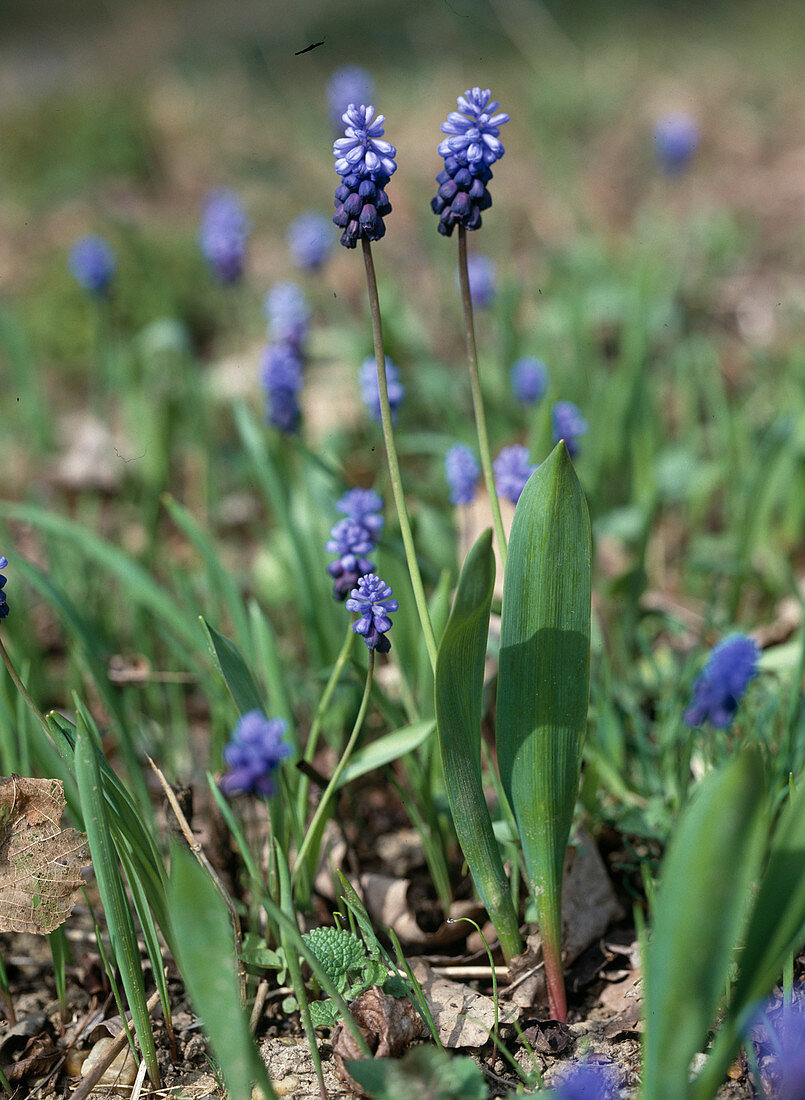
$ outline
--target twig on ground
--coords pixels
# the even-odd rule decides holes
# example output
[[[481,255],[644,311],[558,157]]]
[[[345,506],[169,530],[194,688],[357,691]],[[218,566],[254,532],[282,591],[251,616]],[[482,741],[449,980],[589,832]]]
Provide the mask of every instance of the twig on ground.
[[[105,1071],[127,1044],[127,1033],[125,1028],[112,1042],[103,1057],[98,1060],[71,1095],[71,1100],[86,1100]],[[159,1002],[159,993],[157,990],[149,999],[146,1007],[150,1014]],[[131,1019],[127,1023],[131,1028]]]

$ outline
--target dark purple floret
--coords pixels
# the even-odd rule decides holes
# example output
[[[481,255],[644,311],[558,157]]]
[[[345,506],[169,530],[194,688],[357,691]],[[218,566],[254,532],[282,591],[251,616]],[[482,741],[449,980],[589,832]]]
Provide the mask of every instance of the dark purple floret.
[[[384,525],[384,518],[380,513],[384,505],[382,497],[373,490],[356,488],[349,491],[339,499],[336,505],[337,510],[351,519],[363,525],[371,534],[374,539],[378,537]]]
[[[392,589],[375,574],[369,574],[360,578],[357,586],[351,593],[351,598],[346,601],[346,607],[348,611],[358,614],[359,618],[353,624],[353,631],[363,637],[368,648],[383,653],[389,652],[390,642],[385,636],[393,624],[388,614],[398,610],[398,601],[394,599]]]
[[[557,444],[560,440],[564,440],[569,455],[574,458],[579,452],[578,439],[588,431],[588,425],[577,406],[571,402],[561,401],[554,404],[551,415],[552,419],[553,443]]]
[[[731,725],[741,701],[750,682],[757,673],[760,652],[754,639],[744,634],[736,633],[725,638],[713,648],[705,666],[694,685],[692,702],[684,715],[684,722],[690,727],[696,727],[707,721],[716,728],[725,729]]]
[[[8,579],[0,572],[0,619],[5,619],[8,615],[10,610],[7,601],[4,589]],[[0,556],[0,571],[8,569],[8,559],[4,556]]]
[[[268,719],[260,710],[253,710],[243,715],[238,721],[223,754],[228,770],[220,782],[221,789],[228,795],[254,793],[267,797],[274,793],[275,785],[273,777],[283,759],[289,755],[291,750],[284,737],[287,726],[283,719]]]
[[[116,257],[109,244],[103,237],[96,235],[87,235],[74,242],[70,250],[68,262],[70,270],[76,280],[86,291],[101,296],[107,293],[117,265]]]
[[[215,275],[222,284],[229,284],[236,282],[242,274],[247,240],[252,228],[238,197],[233,191],[222,189],[209,194],[205,204],[199,234],[199,240],[202,252]]]
[[[461,225],[470,230],[480,228],[482,224],[481,213],[491,207],[492,199],[487,187],[492,178],[492,172],[482,161],[472,167],[455,155],[450,155],[445,158],[444,167],[436,177],[439,187],[436,195],[431,201],[431,208],[439,217],[438,231],[443,235],[451,236],[456,225]]]
[[[372,533],[361,523],[348,518],[340,521],[332,528],[330,540],[325,544],[327,552],[339,555],[337,560],[328,565],[328,572],[334,581],[334,598],[343,601],[362,576],[373,573],[375,565],[366,555],[373,552],[375,545]]]
[[[363,177],[353,172],[343,177],[341,183],[336,189],[334,224],[343,230],[340,241],[346,248],[355,248],[358,240],[364,237],[371,241],[381,240],[385,233],[384,218],[392,209],[385,190],[390,177],[377,173],[371,178]]]
[[[499,495],[516,505],[528,480],[536,468],[530,462],[527,448],[521,445],[513,445],[502,449],[493,464],[493,470],[496,488]]]
[[[461,444],[456,444],[447,451],[445,458],[445,472],[450,492],[450,500],[455,505],[466,505],[471,503],[475,495],[480,474],[480,467],[475,454],[470,448]]]

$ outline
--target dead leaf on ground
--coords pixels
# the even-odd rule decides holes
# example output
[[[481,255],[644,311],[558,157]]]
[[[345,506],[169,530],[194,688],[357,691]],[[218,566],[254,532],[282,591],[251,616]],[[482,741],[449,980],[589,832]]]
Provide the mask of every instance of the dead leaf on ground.
[[[638,970],[633,970],[623,981],[609,983],[603,990],[599,999],[600,1006],[612,1016],[605,1029],[604,1034],[606,1038],[613,1039],[625,1033],[634,1033],[642,1030],[641,1013],[642,973]]]
[[[425,1037],[427,1033],[423,1023],[412,1002],[407,998],[396,998],[384,993],[379,987],[373,987],[352,1002],[349,1009],[365,1038],[374,1057],[398,1057],[417,1039]],[[359,1095],[365,1095],[346,1069],[343,1061],[365,1057],[349,1029],[341,1021],[333,1032],[332,1045],[338,1074]]]
[[[18,1082],[30,1076],[37,1076],[47,1073],[60,1054],[48,1029],[50,1025],[45,1012],[37,1011],[23,1018],[5,1032],[0,1043],[0,1062],[9,1081]]]
[[[495,1025],[495,1004],[491,998],[474,990],[469,986],[437,975],[422,958],[408,960],[413,972],[422,989],[443,1045],[452,1049],[465,1047],[476,1048],[485,1045]],[[519,1016],[519,1009],[509,1002],[498,1000],[499,1020],[501,1024],[508,1023]]]
[[[0,930],[44,934],[50,933],[67,919],[74,905],[74,894],[82,884],[81,870],[89,861],[84,836],[73,829],[61,829],[60,822],[65,806],[63,783],[53,779],[35,779],[14,776],[0,778]]]

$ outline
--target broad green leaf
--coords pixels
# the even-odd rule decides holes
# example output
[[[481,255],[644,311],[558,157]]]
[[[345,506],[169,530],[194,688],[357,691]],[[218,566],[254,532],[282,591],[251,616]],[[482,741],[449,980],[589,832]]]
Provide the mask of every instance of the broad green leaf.
[[[352,1077],[375,1100],[399,1100],[403,1097],[427,1097],[431,1100],[486,1100],[488,1092],[482,1071],[472,1059],[466,1056],[451,1056],[433,1046],[419,1046],[408,1051],[401,1059],[377,1058],[362,1060],[348,1060],[344,1063]]]
[[[236,645],[220,633],[202,618],[201,620],[208,642],[210,653],[221,673],[234,702],[241,715],[256,709],[261,711],[265,711],[265,705],[251,671],[245,661]]]
[[[446,788],[457,835],[480,896],[494,924],[507,959],[522,951],[517,918],[482,786],[481,757],[481,725],[484,670],[495,569],[491,530],[487,530],[479,538],[468,555],[462,570],[452,610],[438,651],[435,676],[435,699],[437,726]]]
[[[98,759],[98,751],[79,714],[75,751],[75,769],[85,828],[96,878],[115,958],[132,1015],[132,1020],[152,1084],[158,1088],[161,1084],[149,1014],[139,950],[132,914],[127,900],[110,826]]]
[[[591,588],[591,534],[586,502],[563,441],[530,477],[516,508],[509,544],[503,596],[497,702],[496,737],[500,775],[517,822],[544,947],[549,993],[554,1011],[561,1015],[565,1012],[561,964],[561,893],[562,871],[578,788],[589,691]]]
[[[435,720],[426,719],[394,731],[384,736],[356,751],[342,773],[337,784],[338,788],[346,785],[362,775],[382,767],[416,749],[428,739],[435,727]]]
[[[187,850],[175,844],[172,849],[168,893],[174,928],[176,959],[191,1002],[200,1016],[231,1098],[252,1096],[252,1082],[256,1082],[269,1100],[276,1097],[264,1065],[250,1033],[248,1022],[241,1004],[233,930],[227,906],[207,873]]]
[[[649,941],[645,956],[645,985],[644,1010],[645,1032],[641,1097],[645,1100],[689,1100],[689,1069],[693,1056],[703,1049],[728,982],[736,943],[745,922],[752,884],[758,873],[762,851],[765,814],[762,760],[755,751],[745,750],[725,766],[705,779],[681,816],[663,862],[661,880],[653,911]]]

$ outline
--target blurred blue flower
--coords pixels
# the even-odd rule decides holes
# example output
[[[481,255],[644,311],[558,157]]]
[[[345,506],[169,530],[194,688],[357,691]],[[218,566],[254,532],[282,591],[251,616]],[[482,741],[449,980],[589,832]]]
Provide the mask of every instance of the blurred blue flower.
[[[502,449],[493,463],[493,470],[496,488],[499,495],[516,505],[528,480],[537,467],[530,462],[527,448],[521,445],[512,445]]]
[[[288,343],[299,349],[307,337],[311,313],[311,308],[303,291],[297,284],[290,281],[283,281],[272,284],[264,299],[264,311],[267,318],[269,335],[276,341]]]
[[[303,364],[297,349],[289,343],[279,342],[267,346],[264,352],[260,372],[260,379],[267,399],[267,420],[281,431],[288,433],[296,432],[301,414],[297,395],[303,384]]]
[[[356,65],[347,65],[335,71],[328,82],[326,91],[330,115],[334,127],[339,130],[343,115],[351,104],[364,105],[372,103],[375,97],[375,86],[371,75],[364,69]]]
[[[310,211],[297,217],[289,226],[286,239],[292,259],[297,266],[306,270],[316,270],[325,262],[333,246],[333,240],[330,220],[319,212]]]
[[[341,177],[355,174],[362,178],[367,177],[373,178],[377,174],[388,179],[397,169],[395,160],[396,148],[383,138],[385,115],[375,115],[373,106],[351,103],[344,112],[345,136],[336,140],[333,149],[336,171]]]
[[[563,439],[569,455],[574,458],[579,452],[578,439],[588,431],[588,425],[580,410],[575,404],[565,401],[555,402],[551,414],[553,439],[554,445]]]
[[[497,113],[499,103],[491,99],[491,91],[475,87],[466,91],[457,101],[459,110],[450,114],[439,129],[449,136],[440,143],[438,150],[443,157],[458,156],[471,166],[482,164],[488,167],[503,156],[505,150],[499,139],[500,127],[508,121],[510,116],[505,113]]]
[[[618,1100],[620,1086],[620,1075],[612,1064],[598,1064],[591,1062],[582,1062],[573,1066],[561,1076],[556,1090],[552,1094],[555,1100]]]
[[[655,124],[653,137],[656,155],[662,167],[670,174],[679,173],[687,166],[699,144],[699,128],[697,122],[689,116],[682,114],[670,114],[659,119]]]
[[[480,466],[475,454],[471,448],[461,444],[455,444],[447,452],[445,456],[445,472],[450,492],[450,500],[455,505],[465,505],[471,503],[475,495],[480,474]]]
[[[354,488],[342,496],[336,504],[337,510],[341,513],[361,524],[370,531],[374,539],[378,537],[384,525],[384,519],[381,513],[384,506],[383,498],[376,491],[368,489]]]
[[[684,714],[684,722],[690,727],[695,727],[707,721],[716,728],[725,729],[731,725],[741,701],[751,680],[756,675],[760,651],[755,641],[745,634],[735,633],[725,638],[712,649],[704,668],[695,682],[691,704]]]
[[[74,242],[69,251],[68,263],[71,272],[79,284],[86,290],[95,294],[102,295],[107,292],[117,266],[117,260],[111,247],[105,239],[98,235],[87,235]]]
[[[334,581],[334,598],[343,601],[362,576],[373,573],[375,566],[366,556],[374,551],[375,544],[372,532],[362,523],[350,518],[345,518],[336,523],[331,532],[331,537],[325,545],[326,552],[338,555],[338,559],[328,565],[328,572]]]
[[[238,720],[230,740],[224,749],[223,756],[228,769],[220,782],[221,789],[228,795],[254,793],[267,797],[274,793],[275,787],[273,777],[283,759],[290,754],[291,748],[284,738],[287,726],[283,719],[269,719],[259,710],[251,710]]]
[[[513,393],[519,402],[530,404],[540,401],[545,395],[548,385],[548,374],[546,366],[543,361],[533,357],[523,357],[515,361],[511,369],[510,377]]]
[[[6,618],[9,613],[9,608],[4,590],[7,580],[6,576],[0,572],[0,619]],[[8,568],[8,559],[4,556],[0,556],[0,571],[4,570]]]
[[[365,359],[361,365],[359,373],[359,383],[361,398],[371,417],[377,421],[381,421],[380,396],[376,362],[374,357],[370,356]],[[405,396],[405,390],[399,378],[399,370],[387,355],[385,361],[388,398],[393,420],[396,420],[396,414]]]
[[[468,257],[468,275],[472,305],[479,309],[488,306],[493,302],[497,292],[496,273],[496,265],[485,256],[473,254]]]
[[[792,1003],[780,1002],[778,998],[771,998],[753,1018],[752,1038],[756,1046],[769,1053],[769,1058],[764,1060],[764,1074],[773,1088],[770,1094],[777,1100],[805,1100],[805,1003],[802,999],[803,992],[801,987]]]
[[[199,242],[203,254],[213,272],[221,283],[228,284],[236,282],[242,274],[247,239],[251,231],[251,226],[238,196],[231,190],[221,189],[211,193],[206,199],[199,232]]]
[[[384,635],[391,629],[392,623],[388,613],[398,611],[398,601],[394,599],[391,587],[383,582],[377,575],[371,573],[361,577],[345,605],[347,610],[360,616],[353,624],[353,631],[362,636],[368,648],[384,653],[390,650],[390,642]]]

